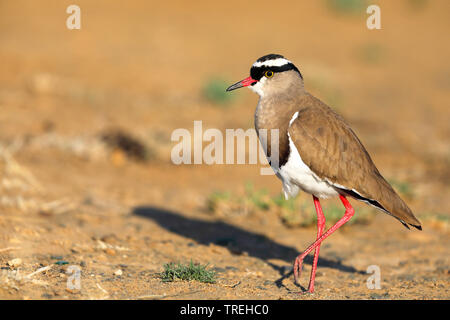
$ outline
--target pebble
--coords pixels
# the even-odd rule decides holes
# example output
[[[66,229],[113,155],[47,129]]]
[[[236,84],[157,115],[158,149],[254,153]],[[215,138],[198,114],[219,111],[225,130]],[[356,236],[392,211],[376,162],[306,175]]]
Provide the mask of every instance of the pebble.
[[[108,234],[110,235],[103,236],[100,240],[106,243],[114,245],[118,243],[118,239],[116,235],[112,234]]]
[[[22,260],[20,258],[17,258],[13,259],[7,262],[7,264],[11,267],[15,268],[21,265],[22,264]]]
[[[105,253],[109,255],[114,256],[116,255],[116,251],[114,249],[108,248],[105,250]]]
[[[233,271],[238,271],[238,268],[237,268],[233,266],[226,266],[225,269]]]
[[[123,273],[121,269],[119,269],[115,271],[114,274],[114,275],[119,276],[121,276]]]

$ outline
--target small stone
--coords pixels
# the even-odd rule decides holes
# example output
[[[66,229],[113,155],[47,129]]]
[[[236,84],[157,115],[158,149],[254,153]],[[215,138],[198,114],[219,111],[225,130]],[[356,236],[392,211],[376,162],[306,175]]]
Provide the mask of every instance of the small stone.
[[[79,291],[80,290],[67,288],[65,289],[67,293],[68,292],[72,294],[78,293]]]
[[[100,240],[106,243],[114,245],[118,244],[118,240],[117,236],[113,234],[111,234],[103,236]]]
[[[119,269],[115,271],[114,274],[114,275],[119,276],[121,276],[123,273],[121,269]]]
[[[125,153],[120,150],[117,149],[113,151],[111,155],[111,161],[114,166],[119,167],[123,167],[126,162],[126,157]]]
[[[98,262],[105,262],[109,259],[104,255],[98,255],[97,257],[97,261],[94,260],[93,262],[97,263]]]
[[[7,264],[11,267],[15,268],[21,265],[22,264],[22,260],[20,258],[17,258],[13,259],[7,262]]]
[[[225,269],[233,271],[238,271],[238,268],[237,268],[233,266],[226,266]]]
[[[105,250],[105,253],[109,255],[114,256],[116,255],[116,251],[114,249],[108,248]]]

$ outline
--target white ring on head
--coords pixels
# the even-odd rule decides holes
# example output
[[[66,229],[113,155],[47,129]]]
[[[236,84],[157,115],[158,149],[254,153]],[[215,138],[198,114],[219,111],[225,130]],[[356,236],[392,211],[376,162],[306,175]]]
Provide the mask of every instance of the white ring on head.
[[[253,64],[253,67],[259,67],[263,66],[268,67],[280,67],[285,65],[291,63],[290,61],[284,58],[275,58],[277,59],[265,60],[267,61],[258,62],[258,61]]]

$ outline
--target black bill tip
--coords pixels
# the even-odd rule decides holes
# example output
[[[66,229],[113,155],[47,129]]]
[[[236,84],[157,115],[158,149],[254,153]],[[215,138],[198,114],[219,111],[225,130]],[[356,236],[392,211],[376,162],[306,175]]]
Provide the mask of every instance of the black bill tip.
[[[241,82],[241,81],[238,82],[230,86],[225,90],[228,92],[243,87],[242,83]]]

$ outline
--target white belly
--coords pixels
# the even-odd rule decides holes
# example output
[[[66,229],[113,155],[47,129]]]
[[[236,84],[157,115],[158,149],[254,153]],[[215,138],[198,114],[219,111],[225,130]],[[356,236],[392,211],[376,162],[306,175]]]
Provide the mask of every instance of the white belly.
[[[277,175],[282,181],[283,185],[283,189],[286,199],[290,197],[295,197],[298,193],[300,189],[306,192],[314,195],[319,198],[327,198],[340,195],[333,186],[326,181],[322,180],[315,174],[311,170],[303,161],[297,149],[291,139],[289,137],[290,153],[287,163],[280,168],[273,168]]]

